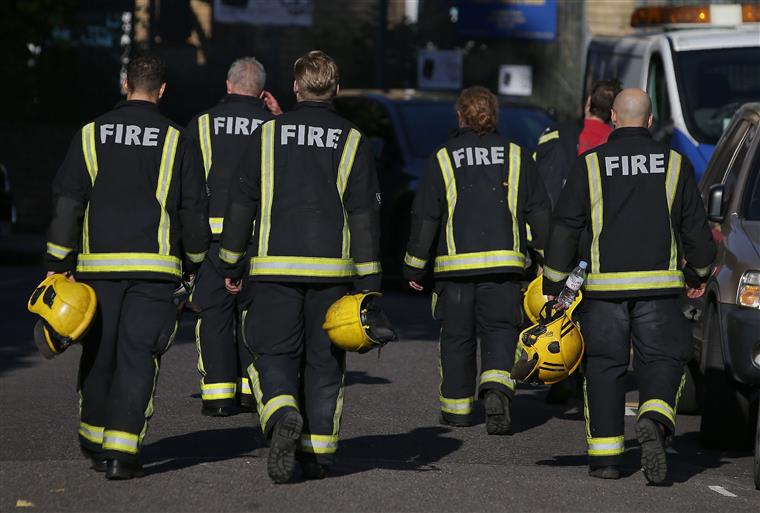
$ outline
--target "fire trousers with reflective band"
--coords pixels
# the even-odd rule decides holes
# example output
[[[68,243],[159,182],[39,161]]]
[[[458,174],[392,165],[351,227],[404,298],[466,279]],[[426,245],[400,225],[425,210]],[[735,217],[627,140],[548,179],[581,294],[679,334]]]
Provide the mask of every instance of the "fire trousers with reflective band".
[[[153,409],[153,399],[158,376],[161,354],[167,350],[173,339],[176,328],[177,311],[171,297],[176,286],[173,282],[126,280],[93,280],[86,282],[93,287],[97,296],[98,310],[93,324],[83,341],[79,372],[80,414],[79,439],[83,447],[104,457],[133,462],[137,460]]]
[[[480,398],[489,389],[497,390],[511,399],[516,388],[510,373],[513,363],[522,315],[520,285],[515,281],[491,277],[483,279],[455,280],[436,283],[438,297],[434,306],[434,316],[442,321],[440,344],[440,370],[441,374],[440,405],[443,417],[450,420],[471,421],[476,390],[477,364],[476,360],[477,340],[480,339],[481,359],[481,372],[478,380]]]
[[[252,285],[252,301],[245,325],[246,340],[255,358],[249,369],[252,390],[256,399],[262,429],[267,437],[271,436],[272,429],[284,413],[297,409],[304,418],[303,434],[299,446],[300,458],[315,458],[318,462],[327,465],[332,464],[337,447],[343,403],[345,362],[345,352],[332,344],[322,327],[327,309],[337,300],[352,290],[349,285],[288,284],[260,282],[248,282],[246,286]]]
[[[663,425],[667,434],[675,431],[676,408],[684,377],[684,366],[693,352],[689,323],[682,314],[677,297],[667,297],[624,300],[598,300],[585,298],[580,306],[580,324],[586,347],[585,360],[585,411],[589,461],[592,467],[619,464],[624,450],[624,427],[626,378],[632,343],[633,347],[635,374],[639,390],[639,402],[638,417],[648,417]]]
[[[247,369],[251,362],[250,352],[246,349],[239,331],[239,320],[247,308],[250,284],[246,283],[242,292],[235,296],[227,292],[218,255],[219,243],[213,242],[197,276],[192,298],[193,303],[201,309],[195,328],[198,355],[198,369],[201,375],[201,397],[204,404],[214,407],[234,406],[236,396],[251,395],[250,383],[247,374]]]

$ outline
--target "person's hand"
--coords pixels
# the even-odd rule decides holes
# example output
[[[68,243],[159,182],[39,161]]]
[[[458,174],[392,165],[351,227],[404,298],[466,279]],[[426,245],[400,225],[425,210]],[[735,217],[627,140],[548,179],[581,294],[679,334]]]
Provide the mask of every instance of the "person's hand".
[[[270,92],[266,90],[262,90],[260,97],[263,102],[268,110],[273,114],[278,116],[282,114],[283,112],[277,100]]]
[[[242,280],[234,281],[230,278],[225,278],[225,288],[230,294],[235,295],[239,293],[242,289],[243,284]]]
[[[695,299],[699,298],[704,294],[706,287],[706,283],[702,283],[699,287],[695,288],[691,287],[687,285],[686,288],[686,294],[689,299]]]
[[[48,271],[45,277],[49,277],[55,274],[62,274],[67,277],[70,281],[75,282],[77,282],[76,281],[72,272],[70,271],[59,273],[52,271]]]
[[[408,284],[413,290],[420,292],[424,290],[424,288],[419,282],[415,281],[409,281]]]

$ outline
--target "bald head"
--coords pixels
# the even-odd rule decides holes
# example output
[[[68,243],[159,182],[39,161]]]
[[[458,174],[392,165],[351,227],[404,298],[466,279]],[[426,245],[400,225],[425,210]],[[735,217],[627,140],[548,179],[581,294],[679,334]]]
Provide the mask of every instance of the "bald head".
[[[628,88],[621,91],[615,98],[612,109],[612,121],[616,128],[629,127],[640,127],[649,128],[652,122],[651,107],[651,100],[645,91],[637,88]]]

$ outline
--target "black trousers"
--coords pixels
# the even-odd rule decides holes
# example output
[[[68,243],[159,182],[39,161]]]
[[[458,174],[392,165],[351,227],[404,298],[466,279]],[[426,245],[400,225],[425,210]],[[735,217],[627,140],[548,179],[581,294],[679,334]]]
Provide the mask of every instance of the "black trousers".
[[[332,464],[338,443],[344,392],[345,352],[332,344],[322,327],[327,309],[341,297],[352,290],[348,284],[321,285],[250,282],[245,286],[252,286],[252,299],[250,313],[247,317],[245,327],[246,339],[253,352],[254,360],[249,369],[251,384],[257,404],[262,429],[267,437],[271,436],[271,429],[285,412],[299,410],[304,419],[304,427],[299,449],[300,457],[315,458],[320,464]]]
[[[440,370],[441,374],[440,407],[444,418],[466,420],[471,417],[475,400],[477,367],[476,359],[477,339],[480,339],[481,357],[481,372],[478,380],[480,397],[489,389],[497,390],[512,399],[515,389],[515,383],[510,373],[513,364],[522,315],[520,286],[518,282],[507,279],[476,279],[437,282],[436,287],[438,296],[434,306],[434,316],[442,321],[440,344]]]
[[[246,315],[250,294],[246,286],[239,295],[231,295],[225,290],[224,277],[218,255],[219,243],[213,242],[196,278],[196,282],[191,301],[201,309],[196,325],[195,331],[198,354],[198,369],[201,375],[201,395],[204,405],[215,406],[234,406],[236,396],[251,395],[251,390],[247,372],[251,357],[243,342],[239,327],[241,316]]]
[[[83,448],[106,457],[129,461],[137,461],[149,420],[153,414],[153,399],[159,371],[161,353],[165,352],[173,340],[177,324],[177,311],[171,297],[176,286],[171,282],[127,280],[93,280],[87,282],[96,292],[98,303],[98,311],[92,327],[83,340],[78,383],[80,406],[79,440]]]
[[[669,434],[675,430],[677,401],[683,385],[684,367],[693,350],[689,323],[681,313],[678,297],[666,297],[624,300],[616,301],[584,299],[580,308],[580,324],[586,347],[584,392],[586,425],[589,459],[592,466],[618,465],[624,451],[624,428],[626,377],[632,344],[636,378],[639,390],[639,406],[638,417],[649,417],[663,425]]]

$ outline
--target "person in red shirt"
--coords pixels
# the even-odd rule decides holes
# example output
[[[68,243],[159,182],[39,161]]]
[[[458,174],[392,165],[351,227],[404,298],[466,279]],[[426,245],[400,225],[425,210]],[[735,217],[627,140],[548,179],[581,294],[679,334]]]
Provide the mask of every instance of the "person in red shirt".
[[[616,80],[607,80],[596,83],[585,103],[583,128],[578,139],[577,156],[607,142],[607,138],[613,129],[610,124],[612,103],[620,90],[620,83]]]

